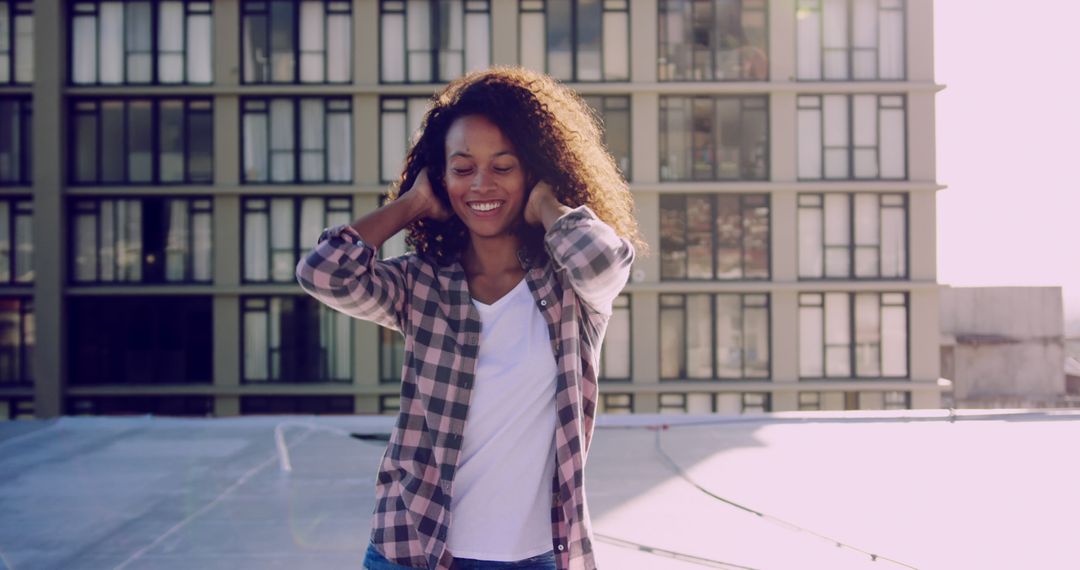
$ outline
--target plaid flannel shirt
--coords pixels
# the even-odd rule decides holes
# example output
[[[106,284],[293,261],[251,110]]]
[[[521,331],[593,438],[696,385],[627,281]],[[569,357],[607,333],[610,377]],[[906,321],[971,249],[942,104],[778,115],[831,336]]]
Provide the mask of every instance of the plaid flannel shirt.
[[[467,279],[459,258],[444,266],[414,252],[383,261],[348,223],[324,228],[315,247],[298,262],[295,275],[304,291],[336,310],[401,332],[405,338],[399,414],[377,474],[371,540],[378,550],[396,564],[432,570],[449,570],[453,557],[445,543],[451,522],[453,486],[477,363],[481,320],[469,294]],[[584,485],[584,469],[592,435],[598,394],[597,373],[601,344],[612,312],[612,302],[626,284],[636,254],[632,244],[599,219],[591,208],[582,204],[559,217],[545,232],[542,259],[528,259],[523,249],[518,255],[537,306],[546,320],[558,369],[556,401],[556,468],[552,477],[551,516],[553,544],[558,570],[596,570],[591,526]]]

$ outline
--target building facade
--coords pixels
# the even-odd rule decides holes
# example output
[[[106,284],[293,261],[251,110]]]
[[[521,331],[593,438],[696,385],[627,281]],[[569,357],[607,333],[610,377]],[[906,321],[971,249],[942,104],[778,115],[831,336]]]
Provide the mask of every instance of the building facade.
[[[330,310],[301,293],[291,270],[325,226],[353,220],[382,203],[432,93],[454,76],[494,64],[520,64],[540,69],[573,86],[603,118],[607,145],[630,182],[651,256],[641,256],[615,308],[602,353],[601,413],[745,413],[792,410],[939,407],[939,333],[935,249],[934,94],[931,0],[351,0],[115,0],[41,1],[0,0],[0,277],[0,355],[0,417],[141,413],[225,416],[254,413],[396,413],[402,342],[394,333]],[[384,246],[384,256],[405,251],[400,235]]]

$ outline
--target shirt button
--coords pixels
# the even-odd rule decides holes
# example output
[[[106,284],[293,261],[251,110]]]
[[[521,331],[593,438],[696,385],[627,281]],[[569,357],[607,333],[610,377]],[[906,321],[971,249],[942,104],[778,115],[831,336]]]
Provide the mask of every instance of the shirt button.
[[[547,306],[547,302],[546,299],[542,299],[540,302],[540,304],[542,307],[546,307]]]
[[[563,551],[564,550],[564,546],[561,544],[560,543],[557,547],[559,551]]]

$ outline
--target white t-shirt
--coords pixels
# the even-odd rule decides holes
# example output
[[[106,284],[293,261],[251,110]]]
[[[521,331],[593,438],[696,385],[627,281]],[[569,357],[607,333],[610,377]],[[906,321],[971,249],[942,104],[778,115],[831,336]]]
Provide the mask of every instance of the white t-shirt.
[[[490,305],[473,300],[482,320],[476,375],[464,429],[460,462],[455,475],[447,546],[455,557],[486,560],[513,561],[536,556],[552,549],[551,508],[551,486],[555,468],[556,390],[557,369],[546,321],[536,305],[526,280],[522,280],[515,288]]]

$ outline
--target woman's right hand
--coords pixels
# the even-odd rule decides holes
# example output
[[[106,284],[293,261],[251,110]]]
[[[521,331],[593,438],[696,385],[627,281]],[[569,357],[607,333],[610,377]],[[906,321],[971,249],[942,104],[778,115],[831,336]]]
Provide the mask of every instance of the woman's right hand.
[[[449,219],[453,216],[453,212],[443,204],[435,194],[429,179],[427,167],[422,168],[406,195],[417,201],[419,205],[420,217],[430,218],[439,221],[445,221]]]

